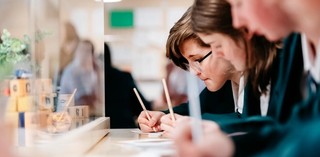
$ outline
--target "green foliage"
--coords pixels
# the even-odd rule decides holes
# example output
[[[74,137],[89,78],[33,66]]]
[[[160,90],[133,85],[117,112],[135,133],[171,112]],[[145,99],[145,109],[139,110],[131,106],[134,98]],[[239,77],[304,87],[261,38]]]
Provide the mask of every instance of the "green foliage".
[[[24,40],[16,39],[18,38],[13,38],[8,30],[4,29],[1,36],[2,43],[0,43],[0,79],[10,74],[15,64],[22,61],[26,61],[28,59],[28,55],[25,54],[26,49],[30,40],[28,41],[27,37],[24,37]]]
[[[36,65],[31,64],[30,54],[29,56],[28,52],[30,49],[30,44],[34,44],[28,35],[24,35],[22,40],[17,38],[11,37],[11,36],[10,32],[6,29],[5,28],[2,32],[0,46],[0,80],[9,76],[13,71],[17,63],[26,63],[26,67],[27,66],[34,70],[38,70],[40,68]],[[35,43],[37,43],[41,41],[47,36],[53,34],[50,32],[44,32],[37,30],[34,35],[34,39]]]
[[[27,47],[27,43],[26,42],[16,38],[12,38],[10,33],[5,29],[4,29],[1,36],[2,43],[0,45],[0,64],[1,66],[8,63],[12,63],[14,64],[25,59],[26,59],[26,55],[22,53],[26,48]]]

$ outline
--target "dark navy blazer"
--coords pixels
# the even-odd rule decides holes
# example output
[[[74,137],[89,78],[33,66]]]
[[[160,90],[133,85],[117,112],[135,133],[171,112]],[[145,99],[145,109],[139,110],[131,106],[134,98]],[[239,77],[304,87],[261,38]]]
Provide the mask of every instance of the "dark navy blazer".
[[[110,122],[111,128],[137,128],[135,120],[139,115],[142,110],[143,110],[132,88],[137,88],[134,79],[130,73],[120,71],[112,67],[106,67],[105,88],[105,116],[110,117]],[[151,108],[151,103],[145,99],[141,93],[139,93],[147,109],[150,110]]]

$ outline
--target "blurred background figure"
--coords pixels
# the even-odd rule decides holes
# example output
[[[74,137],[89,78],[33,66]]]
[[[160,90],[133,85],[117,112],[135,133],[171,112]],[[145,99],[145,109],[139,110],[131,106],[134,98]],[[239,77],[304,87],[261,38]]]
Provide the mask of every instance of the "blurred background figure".
[[[89,105],[90,116],[99,116],[103,115],[98,113],[101,112],[102,106],[103,101],[102,100],[103,86],[101,78],[102,71],[98,64],[94,55],[94,46],[91,41],[87,40],[81,40],[79,43],[75,52],[74,58],[71,63],[67,66],[63,72],[61,79],[60,94],[69,94],[73,93],[74,89],[77,88],[77,91],[74,98],[75,100],[75,105]]]
[[[75,28],[72,23],[68,22],[66,22],[64,26],[65,26],[65,33],[64,40],[61,47],[60,55],[60,59],[59,74],[60,78],[63,76],[61,76],[63,72],[63,71],[69,63],[73,60],[75,51],[79,42],[80,39]],[[60,79],[58,77],[58,84],[60,83]]]
[[[173,106],[176,106],[185,102],[187,102],[187,95],[186,72],[173,64],[172,62],[168,62],[166,66],[166,78],[165,78],[170,96],[171,101]],[[161,97],[154,101],[153,106],[154,106],[154,110],[163,110],[168,108],[164,91],[163,89]]]
[[[105,79],[105,109],[105,113],[106,117],[110,117],[111,123],[111,128],[137,128],[136,119],[142,110],[142,108],[132,88],[137,88],[134,79],[130,73],[121,71],[117,69],[112,66],[110,49],[107,43],[104,43],[105,61],[105,70],[106,74]],[[147,109],[151,111],[151,103],[144,98],[141,92],[137,89]]]
[[[169,61],[166,66],[166,78],[168,89],[173,107],[179,105],[188,101],[187,94],[187,75],[191,75],[186,71],[185,71],[172,63],[174,62]],[[154,101],[153,105],[153,109],[156,110],[164,110],[168,108],[167,103],[167,102],[164,91],[163,89],[162,93],[161,97],[160,97]],[[199,79],[197,79],[199,88],[198,91],[202,91],[205,87],[205,84]]]
[[[168,83],[168,88],[173,106],[183,103],[187,101],[187,81],[186,74],[187,72],[176,66],[171,62],[169,62],[166,67],[167,73],[166,80]],[[165,95],[163,91],[163,98],[164,102],[166,102]]]

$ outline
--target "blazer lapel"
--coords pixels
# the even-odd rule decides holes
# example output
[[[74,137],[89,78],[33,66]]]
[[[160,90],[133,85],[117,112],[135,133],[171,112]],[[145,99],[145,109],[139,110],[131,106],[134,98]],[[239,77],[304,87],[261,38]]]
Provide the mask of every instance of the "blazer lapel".
[[[301,101],[302,97],[300,89],[301,78],[303,71],[303,67],[300,65],[303,64],[302,54],[301,41],[300,35],[293,34],[284,41],[284,47],[282,51],[283,55],[284,55],[279,65],[278,77],[274,86],[271,92],[268,111],[267,115],[273,117],[281,122],[287,121],[290,116],[292,112],[293,105],[297,102]]]
[[[243,111],[241,117],[247,117],[255,115],[261,115],[260,102],[260,97],[255,96],[255,95],[253,91],[252,85],[250,80],[248,77],[248,81],[247,84],[245,88],[244,98],[244,102]]]

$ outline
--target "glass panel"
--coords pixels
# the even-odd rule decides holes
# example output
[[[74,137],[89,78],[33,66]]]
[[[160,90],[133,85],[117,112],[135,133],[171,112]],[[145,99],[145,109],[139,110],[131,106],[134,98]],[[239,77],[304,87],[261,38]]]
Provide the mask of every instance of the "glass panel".
[[[67,1],[61,1],[61,13],[60,17],[61,25],[61,35],[60,64],[59,70],[60,76],[60,94],[71,94],[77,87],[77,91],[74,98],[75,105],[87,105],[89,108],[89,112],[90,116],[104,116],[104,95],[103,90],[104,84],[103,61],[98,59],[103,53],[103,2],[96,2],[92,0],[69,0]]]
[[[92,0],[70,0],[66,1],[54,0],[0,0],[0,33],[2,37],[0,49],[0,85],[1,93],[0,124],[6,121],[13,124],[16,136],[14,143],[21,146],[34,144],[34,139],[42,138],[42,135],[48,133],[52,134],[63,133],[89,122],[98,117],[104,116],[104,69],[102,60],[98,57],[103,55],[103,3],[96,2]],[[20,129],[36,129],[36,131],[29,135],[23,133],[24,137],[20,137]]]
[[[9,79],[12,74],[13,66],[13,62],[8,62],[7,63],[7,58],[10,58],[9,53],[7,52],[11,52],[12,38],[10,37],[14,37],[22,39],[24,34],[28,33],[28,12],[27,1],[22,1],[15,0],[11,1],[0,1],[0,22],[1,20],[0,27],[0,33],[1,37],[0,42],[1,43],[0,50],[1,59],[0,64],[1,64],[0,68],[1,90],[1,109],[0,107],[1,113],[1,122],[4,118],[6,109],[7,105],[6,105],[8,98]],[[19,9],[19,13],[11,11],[9,11],[13,8]],[[7,91],[5,95],[4,95],[3,91]],[[3,44],[8,43],[5,45]]]

